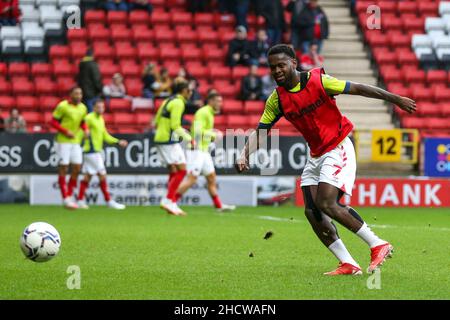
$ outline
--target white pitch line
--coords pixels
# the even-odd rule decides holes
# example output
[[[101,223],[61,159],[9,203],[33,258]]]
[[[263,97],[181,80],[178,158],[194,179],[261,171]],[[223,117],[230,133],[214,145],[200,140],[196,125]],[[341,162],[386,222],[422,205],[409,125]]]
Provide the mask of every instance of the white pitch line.
[[[450,228],[438,227],[430,227],[410,226],[404,225],[400,226],[394,225],[387,225],[369,224],[370,227],[386,229],[399,229],[397,228],[406,229],[421,230],[426,229],[430,229],[434,231],[439,231],[450,232]],[[281,222],[296,222],[294,223],[304,222],[304,221],[292,219],[284,218],[269,216],[257,216],[258,219],[265,220]]]

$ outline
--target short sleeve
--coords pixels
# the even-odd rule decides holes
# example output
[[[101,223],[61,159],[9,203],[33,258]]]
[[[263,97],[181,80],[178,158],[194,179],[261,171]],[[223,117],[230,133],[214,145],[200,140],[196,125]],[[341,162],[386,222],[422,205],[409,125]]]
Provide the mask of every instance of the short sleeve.
[[[348,93],[349,87],[350,87],[350,83],[349,82],[344,80],[340,80],[336,78],[326,74],[322,75],[322,81],[325,91],[330,95],[336,95],[344,93]]]
[[[265,106],[265,108],[263,114],[260,119],[259,126],[259,128],[263,128],[268,129],[272,127],[280,118],[282,115],[281,111],[279,107],[278,96],[278,95],[275,89],[267,100]]]
[[[58,120],[61,120],[64,114],[64,106],[62,102],[60,103],[59,103],[53,112],[53,117]]]

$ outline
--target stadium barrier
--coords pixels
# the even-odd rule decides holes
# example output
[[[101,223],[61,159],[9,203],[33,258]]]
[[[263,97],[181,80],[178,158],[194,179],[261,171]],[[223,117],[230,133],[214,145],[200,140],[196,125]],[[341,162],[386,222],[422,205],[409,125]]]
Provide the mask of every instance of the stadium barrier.
[[[53,134],[10,134],[2,133],[0,137],[0,173],[55,173],[58,159],[55,153]],[[106,146],[104,152],[105,164],[109,173],[132,174],[142,173],[147,174],[166,174],[167,169],[161,165],[157,151],[153,143],[153,134],[123,134],[116,137],[129,141],[127,148],[123,149],[117,146]],[[250,163],[252,169],[246,174],[251,175],[285,175],[297,176],[301,174],[306,163],[306,157],[307,147],[305,141],[302,137],[288,136],[278,136],[278,148],[271,148],[270,142],[267,149],[261,150],[252,156]],[[233,175],[237,174],[234,168],[235,157],[240,154],[239,144],[236,140],[246,141],[244,138],[226,136],[226,141],[218,141],[212,151],[213,159],[218,175]],[[268,174],[264,174],[264,169],[276,168],[273,170],[265,170]]]
[[[353,206],[370,207],[450,207],[450,179],[443,179],[425,178],[361,178],[356,180],[351,197],[344,195],[342,203]],[[302,191],[300,187],[300,179],[298,179],[296,185],[296,206],[304,206]]]

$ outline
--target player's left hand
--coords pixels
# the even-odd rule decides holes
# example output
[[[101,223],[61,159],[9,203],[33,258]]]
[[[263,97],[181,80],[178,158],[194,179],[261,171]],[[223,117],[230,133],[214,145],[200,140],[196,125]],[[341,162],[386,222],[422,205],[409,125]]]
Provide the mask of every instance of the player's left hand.
[[[89,138],[90,136],[90,132],[91,131],[88,130],[84,131],[84,136],[85,138]]]
[[[409,113],[411,113],[415,112],[417,108],[416,103],[415,101],[409,98],[405,97],[399,97],[397,103],[396,101],[396,105],[403,110]]]
[[[128,141],[121,139],[118,143],[119,146],[123,148],[124,148],[128,145]]]

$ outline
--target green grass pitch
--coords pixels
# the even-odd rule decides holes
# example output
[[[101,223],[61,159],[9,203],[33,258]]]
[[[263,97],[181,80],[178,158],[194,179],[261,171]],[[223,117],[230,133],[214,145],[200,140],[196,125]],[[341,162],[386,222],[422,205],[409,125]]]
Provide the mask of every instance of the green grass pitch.
[[[188,207],[188,217],[169,216],[157,207],[130,207],[121,212],[99,207],[84,211],[68,211],[59,207],[16,205],[1,205],[0,210],[0,299],[450,299],[450,209],[361,208],[359,212],[380,236],[392,242],[395,247],[394,257],[383,266],[380,279],[381,289],[367,289],[368,274],[358,277],[326,277],[321,274],[338,266],[336,260],[316,238],[304,216],[302,208],[288,207],[241,207],[235,213],[219,214],[210,207]],[[45,221],[54,225],[61,234],[62,246],[58,256],[48,263],[35,263],[24,258],[18,244],[22,230],[29,224],[37,221]],[[369,249],[359,238],[339,226],[340,235],[357,261],[366,269],[369,261]],[[68,267],[74,265],[79,266],[81,271],[81,289],[67,289]],[[264,237],[267,231],[272,231],[274,236],[264,241]]]

